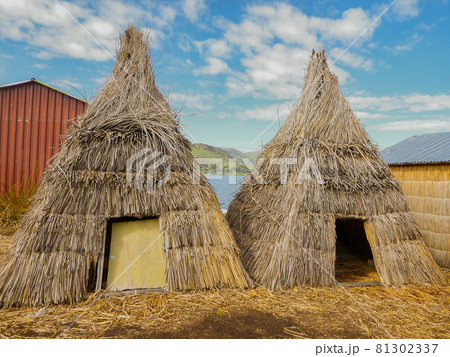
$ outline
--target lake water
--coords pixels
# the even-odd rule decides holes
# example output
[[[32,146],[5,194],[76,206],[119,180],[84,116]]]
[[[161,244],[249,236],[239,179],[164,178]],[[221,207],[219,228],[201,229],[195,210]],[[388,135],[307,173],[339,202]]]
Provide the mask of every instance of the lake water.
[[[210,175],[205,175],[206,177],[213,187],[218,197],[221,208],[227,210],[230,203],[240,188],[240,184],[244,178],[244,176],[231,177],[227,175],[220,176]],[[232,183],[235,181],[237,183]]]

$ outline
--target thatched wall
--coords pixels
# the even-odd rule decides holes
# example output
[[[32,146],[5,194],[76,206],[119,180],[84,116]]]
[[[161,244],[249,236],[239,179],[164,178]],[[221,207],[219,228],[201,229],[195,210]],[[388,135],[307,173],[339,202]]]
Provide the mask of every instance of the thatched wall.
[[[191,290],[221,287],[247,287],[252,284],[240,261],[238,249],[211,185],[196,169],[188,140],[182,135],[174,112],[156,86],[150,61],[148,37],[132,25],[122,36],[116,65],[105,86],[85,112],[72,126],[66,137],[61,150],[43,176],[42,182],[30,208],[13,238],[13,242],[0,267],[0,306],[33,305],[79,301],[85,298],[89,287],[94,283],[104,255],[108,220],[129,217],[141,218],[159,217],[165,258],[167,286],[168,290]],[[169,159],[164,163],[138,177],[138,168],[129,168],[127,160],[144,151]],[[138,178],[143,178],[142,188],[135,183]]]
[[[391,165],[390,169],[393,174],[400,182],[410,208],[412,216],[416,222],[422,234],[423,239],[437,264],[445,268],[450,269],[450,163],[443,163],[441,164],[431,164]]]
[[[277,134],[262,150],[252,174],[248,175],[228,210],[227,217],[238,244],[242,251],[244,264],[251,277],[264,286],[274,290],[307,284],[317,286],[335,284],[336,219],[356,218],[364,221],[366,234],[372,249],[375,264],[384,285],[423,284],[446,284],[446,279],[430,255],[413,220],[409,217],[407,204],[399,185],[368,136],[340,89],[337,77],[330,72],[323,51],[311,56],[300,98]],[[282,171],[280,164],[284,160],[290,161]]]

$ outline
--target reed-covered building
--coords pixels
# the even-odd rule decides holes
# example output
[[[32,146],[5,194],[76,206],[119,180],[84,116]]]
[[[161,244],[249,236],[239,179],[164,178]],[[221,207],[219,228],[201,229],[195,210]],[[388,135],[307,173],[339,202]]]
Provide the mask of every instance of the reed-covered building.
[[[396,179],[400,181],[403,191],[406,196],[412,215],[420,230],[424,241],[438,265],[445,268],[450,269],[450,132],[444,133],[426,134],[411,137],[382,151],[382,156],[389,165],[392,172]]]
[[[14,236],[12,245],[3,258],[0,268],[0,305],[4,307],[16,305],[33,305],[79,301],[86,298],[89,291],[104,288],[111,290],[150,288],[162,288],[170,290],[194,290],[221,287],[247,287],[252,284],[239,258],[239,251],[213,189],[207,180],[196,168],[188,140],[182,135],[176,115],[156,85],[150,57],[148,35],[131,25],[121,37],[117,60],[112,73],[102,90],[69,130],[61,149],[48,169],[44,172],[42,182],[29,209]]]
[[[243,257],[243,262],[252,279],[268,288],[275,290],[303,285],[324,286],[336,284],[335,277],[336,248],[340,243],[360,253],[371,253],[382,283],[388,286],[398,286],[406,284],[446,284],[446,278],[431,256],[408,209],[405,197],[378,150],[372,143],[340,89],[337,77],[329,70],[324,52],[317,53],[313,51],[300,97],[277,134],[261,151],[253,172],[246,177],[242,186],[229,207],[227,217]]]

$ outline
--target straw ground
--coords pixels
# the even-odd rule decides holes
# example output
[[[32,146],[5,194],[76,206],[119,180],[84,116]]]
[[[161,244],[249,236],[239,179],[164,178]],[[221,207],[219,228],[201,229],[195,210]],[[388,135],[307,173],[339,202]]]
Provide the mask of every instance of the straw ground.
[[[2,338],[48,338],[57,337],[77,318],[77,322],[60,337],[67,338],[360,338],[388,338],[385,330],[395,338],[450,338],[450,287],[410,287],[399,289],[377,287],[347,287],[353,298],[375,316],[382,329],[339,287],[319,288],[297,288],[274,292],[261,288],[242,290],[225,289],[202,292],[172,293],[153,293],[145,295],[109,296],[98,300],[90,307],[95,295],[91,294],[87,301],[71,305],[52,305],[42,308],[12,308],[0,310],[0,333]],[[375,270],[367,271],[367,265],[351,268],[347,261],[347,270],[339,270],[338,280],[359,279],[373,280],[377,277]],[[10,243],[11,237],[3,236],[0,240],[0,260]],[[450,273],[446,270],[446,275],[450,279]]]

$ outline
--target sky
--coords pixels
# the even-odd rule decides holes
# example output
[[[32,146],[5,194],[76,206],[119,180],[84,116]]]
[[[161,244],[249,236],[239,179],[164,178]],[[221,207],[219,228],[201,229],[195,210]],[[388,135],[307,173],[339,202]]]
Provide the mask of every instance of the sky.
[[[348,1],[344,0],[291,1],[177,0],[133,0],[64,1],[48,0],[0,0],[0,85],[34,78],[76,96],[91,100],[102,87],[113,66],[119,35],[129,23],[134,22],[150,32],[152,41],[151,51],[158,85],[168,97],[173,108],[182,109],[181,122],[185,136],[193,143],[197,142],[249,151],[258,149],[272,138],[284,121],[292,104],[300,94],[307,65],[312,49],[325,48],[331,70],[338,76],[341,88],[372,140],[382,148],[396,143],[410,136],[450,130],[450,18],[450,5],[447,0]]]

